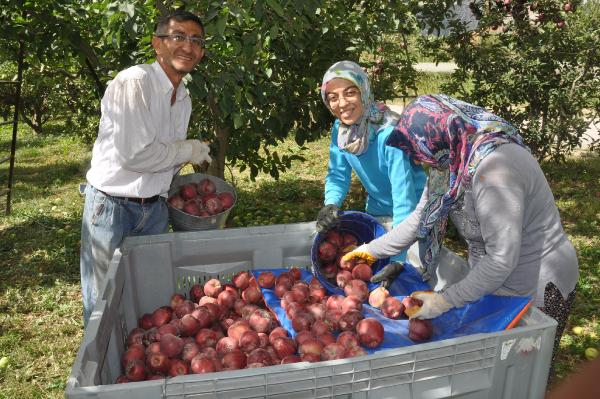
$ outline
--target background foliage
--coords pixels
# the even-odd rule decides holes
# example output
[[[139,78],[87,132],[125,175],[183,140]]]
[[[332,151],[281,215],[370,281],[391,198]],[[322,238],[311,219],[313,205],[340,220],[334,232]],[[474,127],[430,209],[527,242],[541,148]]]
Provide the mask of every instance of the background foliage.
[[[423,56],[436,61],[453,60],[459,67],[442,91],[488,107],[518,125],[538,158],[561,160],[579,144],[590,121],[599,119],[600,73],[599,39],[600,7],[597,1],[564,0],[454,1],[444,0],[393,2],[379,1],[285,0],[117,1],[99,0],[83,2],[72,0],[44,1],[4,0],[0,15],[0,54],[5,61],[0,66],[0,78],[11,78],[14,74],[15,40],[22,36],[27,44],[22,120],[42,135],[49,120],[64,122],[66,131],[92,142],[96,134],[100,99],[107,81],[122,69],[137,63],[152,61],[151,35],[159,15],[181,6],[203,16],[208,42],[207,57],[189,78],[188,87],[194,100],[194,114],[189,135],[210,141],[215,159],[208,172],[223,177],[226,165],[248,168],[253,179],[263,172],[276,177],[300,156],[297,152],[281,150],[278,146],[290,134],[300,146],[327,133],[332,119],[321,102],[318,86],[326,68],[338,59],[358,60],[372,76],[376,99],[385,100],[417,96],[415,63]],[[0,113],[5,114],[11,95],[1,92]],[[465,4],[470,4],[472,19],[460,18]]]
[[[540,159],[562,160],[578,146],[590,121],[600,118],[598,105],[600,97],[600,36],[597,31],[600,24],[600,3],[596,1],[583,1],[525,0],[500,1],[479,0],[469,2],[471,10],[478,23],[472,30],[450,9],[444,14],[432,7],[423,13],[433,34],[442,27],[446,28],[446,36],[425,36],[421,38],[424,51],[438,60],[453,59],[458,67],[450,82],[441,90],[493,110],[518,126],[533,152]]]
[[[567,158],[568,151],[582,138],[583,126],[598,115],[598,1],[572,2],[572,11],[564,11],[565,0],[513,1],[507,10],[493,2],[473,1],[480,11],[479,26],[467,28],[460,21],[453,1],[284,1],[148,1],[3,0],[0,9],[0,78],[14,77],[15,40],[22,34],[27,42],[24,119],[33,120],[36,101],[45,107],[39,128],[20,125],[12,216],[0,218],[0,357],[9,356],[9,364],[0,371],[0,398],[62,398],[66,381],[82,336],[78,256],[82,199],[76,190],[88,167],[90,145],[96,135],[99,101],[107,81],[123,68],[153,59],[150,38],[157,15],[182,4],[203,14],[210,40],[208,57],[188,83],[194,97],[194,122],[189,135],[209,138],[220,159],[212,173],[224,173],[227,164],[241,197],[229,218],[228,227],[313,221],[322,201],[323,180],[327,166],[328,129],[332,119],[322,105],[317,87],[327,66],[343,57],[360,61],[372,76],[377,99],[385,100],[442,90],[481,104],[516,122],[540,157],[562,159],[564,164],[542,163],[560,210],[564,227],[577,248],[581,272],[578,294],[556,365],[558,380],[568,374],[582,361],[584,348],[599,347],[600,243],[597,232],[600,225],[599,157]],[[414,70],[414,63],[423,60],[455,61],[459,69],[452,75],[423,74]],[[345,205],[349,209],[362,209],[364,198],[360,185],[355,181]],[[533,18],[546,8],[542,24],[530,19],[526,26],[520,10],[534,6]],[[10,128],[0,128],[0,153],[6,154],[10,145]],[[0,116],[9,115],[10,93],[0,92]],[[463,246],[453,239],[445,244],[460,253]],[[6,176],[6,163],[0,166],[0,176]]]

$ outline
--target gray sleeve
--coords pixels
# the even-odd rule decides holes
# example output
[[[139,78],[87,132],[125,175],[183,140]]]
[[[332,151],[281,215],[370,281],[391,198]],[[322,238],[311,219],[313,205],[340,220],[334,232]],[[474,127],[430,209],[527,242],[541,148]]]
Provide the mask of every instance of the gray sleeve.
[[[484,295],[493,293],[500,288],[517,265],[520,255],[523,219],[524,219],[524,200],[526,192],[525,184],[518,171],[514,170],[505,157],[494,157],[490,155],[482,161],[472,181],[472,191],[475,216],[479,223],[485,248],[485,253],[473,267],[465,278],[459,282],[446,288],[442,295],[453,306],[458,307],[478,299]]]
[[[410,214],[390,231],[382,236],[368,243],[368,250],[374,257],[380,259],[389,257],[397,254],[406,249],[416,241],[417,230],[423,209],[428,199],[428,189],[426,185],[421,196],[421,198],[414,211]]]

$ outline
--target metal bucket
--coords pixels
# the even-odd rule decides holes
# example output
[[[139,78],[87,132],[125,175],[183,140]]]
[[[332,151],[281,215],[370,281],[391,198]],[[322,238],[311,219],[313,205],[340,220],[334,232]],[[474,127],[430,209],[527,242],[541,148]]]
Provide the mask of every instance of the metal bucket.
[[[175,176],[169,190],[169,196],[173,195],[179,192],[181,185],[188,183],[197,183],[207,178],[215,184],[217,193],[226,192],[232,193],[234,197],[234,202],[230,208],[217,214],[203,217],[190,215],[174,207],[167,202],[171,222],[174,231],[192,231],[199,230],[220,229],[224,227],[228,216],[231,210],[235,205],[237,201],[237,195],[235,189],[230,184],[223,180],[214,176],[200,173],[190,173],[192,174],[180,175]]]

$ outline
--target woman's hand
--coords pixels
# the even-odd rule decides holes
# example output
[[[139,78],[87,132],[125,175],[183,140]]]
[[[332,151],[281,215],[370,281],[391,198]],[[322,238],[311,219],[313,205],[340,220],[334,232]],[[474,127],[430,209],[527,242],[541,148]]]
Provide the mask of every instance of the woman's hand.
[[[362,245],[344,255],[341,260],[339,264],[344,264],[350,262],[355,262],[359,259],[363,260],[366,263],[370,266],[378,260],[370,253],[369,249],[368,244],[362,244]]]
[[[384,288],[388,288],[396,278],[404,269],[404,264],[397,262],[392,262],[386,266],[376,274],[371,277],[370,282],[373,283],[377,283],[381,282]]]
[[[333,204],[329,204],[324,206],[319,212],[317,218],[316,224],[316,228],[319,233],[325,232],[335,227],[339,224],[339,207]]]
[[[443,297],[441,294],[431,291],[416,291],[411,294],[412,299],[413,298],[421,300],[423,304],[420,309],[410,316],[410,318],[425,319],[431,319],[437,317],[451,309],[452,307]]]

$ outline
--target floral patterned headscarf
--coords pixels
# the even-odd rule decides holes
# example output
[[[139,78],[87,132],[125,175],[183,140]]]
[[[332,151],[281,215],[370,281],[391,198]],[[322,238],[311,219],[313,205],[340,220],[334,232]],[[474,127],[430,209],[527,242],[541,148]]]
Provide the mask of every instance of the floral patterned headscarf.
[[[470,181],[482,159],[502,144],[515,143],[527,148],[516,128],[506,121],[482,108],[445,95],[438,94],[419,96],[403,110],[400,121],[385,144],[400,148],[415,160],[431,166],[428,184],[429,190],[429,199],[424,209],[418,228],[418,237],[424,239],[425,248],[422,252],[422,261],[426,267],[436,262],[445,231],[448,215],[452,207],[464,192],[465,187]]]
[[[324,75],[321,87],[321,93],[323,101],[328,109],[334,114],[329,105],[326,94],[327,83],[336,78],[340,78],[345,79],[351,82],[360,90],[363,109],[363,114],[354,125],[346,125],[340,122],[337,143],[339,148],[357,155],[359,155],[367,151],[371,135],[377,134],[382,126],[389,125],[395,125],[399,119],[399,115],[388,108],[385,104],[375,102],[372,95],[369,80],[367,75],[359,65],[351,61],[341,61],[332,65]]]

